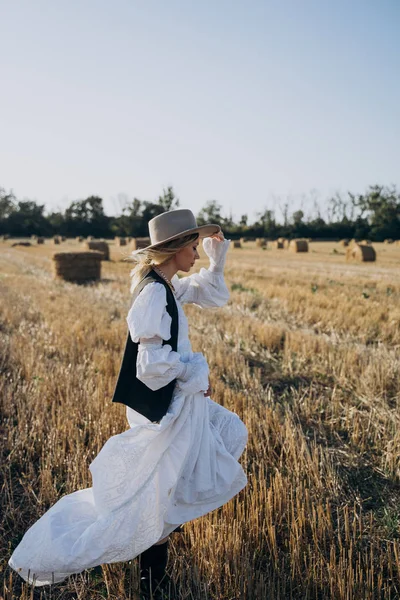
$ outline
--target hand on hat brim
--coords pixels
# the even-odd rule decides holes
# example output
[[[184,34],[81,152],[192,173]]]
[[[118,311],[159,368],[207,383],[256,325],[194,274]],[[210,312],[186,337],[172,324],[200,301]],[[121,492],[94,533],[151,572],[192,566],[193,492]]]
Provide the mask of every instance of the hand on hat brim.
[[[217,239],[219,241],[223,241],[225,240],[224,235],[221,229],[219,232],[211,235],[212,236],[206,236],[213,239]],[[205,239],[207,238],[203,238],[203,240]]]

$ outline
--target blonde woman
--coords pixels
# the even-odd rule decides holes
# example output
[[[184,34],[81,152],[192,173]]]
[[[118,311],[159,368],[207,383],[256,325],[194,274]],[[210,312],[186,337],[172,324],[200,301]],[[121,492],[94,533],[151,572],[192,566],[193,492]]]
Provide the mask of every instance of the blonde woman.
[[[181,209],[161,214],[149,222],[150,246],[131,254],[136,264],[131,273],[132,303],[127,317],[128,333],[120,371],[112,400],[127,405],[128,430],[108,440],[90,466],[94,486],[63,497],[29,529],[10,559],[10,565],[27,581],[40,586],[60,581],[69,575],[100,564],[131,560],[141,554],[142,581],[154,588],[163,578],[167,561],[168,535],[181,524],[201,516],[223,505],[246,485],[246,477],[238,461],[247,441],[247,430],[238,416],[212,401],[208,367],[204,354],[192,352],[188,332],[188,324],[182,305],[191,302],[203,308],[221,307],[228,301],[229,293],[224,281],[223,271],[229,243],[217,225],[198,226],[191,210]],[[199,257],[197,250],[201,238],[210,262],[209,268],[187,277],[177,278],[178,271],[189,272]]]

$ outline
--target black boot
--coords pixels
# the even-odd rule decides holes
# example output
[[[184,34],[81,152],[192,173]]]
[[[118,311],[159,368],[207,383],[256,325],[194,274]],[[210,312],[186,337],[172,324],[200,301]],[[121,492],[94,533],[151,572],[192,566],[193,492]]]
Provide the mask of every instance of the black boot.
[[[154,598],[163,598],[162,589],[168,586],[169,579],[167,576],[165,571],[168,559],[168,547],[169,543],[167,539],[166,543],[152,546],[140,555],[141,587],[141,591],[149,595],[150,598],[152,593]]]

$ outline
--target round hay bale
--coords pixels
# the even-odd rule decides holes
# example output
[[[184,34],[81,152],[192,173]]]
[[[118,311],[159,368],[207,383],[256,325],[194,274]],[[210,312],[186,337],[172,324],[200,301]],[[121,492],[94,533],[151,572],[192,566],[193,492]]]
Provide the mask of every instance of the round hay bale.
[[[242,246],[240,240],[233,240],[232,242],[231,240],[230,247],[235,248],[242,248]]]
[[[370,262],[374,262],[376,259],[376,254],[375,249],[371,246],[363,244],[356,244],[347,248],[346,255],[346,260],[349,261]]]
[[[115,239],[117,246],[126,246],[127,244],[126,238],[122,237],[116,237]]]
[[[31,240],[36,240],[38,236],[34,234],[32,235],[31,236]]]
[[[276,249],[284,249],[284,241],[280,239],[278,239],[273,242],[273,247]]]
[[[67,236],[61,236],[61,241],[64,242],[65,242],[67,238],[65,237]]]
[[[130,244],[130,248],[132,251],[141,249],[145,248],[150,245],[150,238],[148,237],[137,238],[133,237]]]
[[[54,236],[53,239],[53,243],[58,245],[59,243],[60,245],[60,237],[58,236]]]
[[[101,252],[103,256],[103,260],[107,260],[108,261],[110,257],[109,246],[107,242],[103,241],[86,241],[84,244],[84,248],[88,250],[91,250]]]
[[[348,247],[350,243],[350,240],[346,239],[341,239],[343,240],[340,240],[339,244],[343,247]]]
[[[371,241],[369,240],[364,239],[365,240],[363,240],[359,243],[362,245],[371,245]]]
[[[90,235],[86,237],[87,241],[93,241],[94,239],[94,237]]]
[[[394,242],[394,240],[392,239],[385,239],[384,242],[386,244],[393,244]]]
[[[308,252],[309,249],[307,240],[303,239],[293,239],[292,241],[291,239],[289,246],[289,250],[297,253],[301,253]]]
[[[84,239],[83,236],[76,236],[76,238],[75,238],[77,242],[81,242],[79,243],[83,242]]]
[[[101,262],[103,259],[103,253],[96,251],[82,251],[80,252],[58,252],[53,255],[52,267],[53,277],[56,279],[61,279],[72,282],[81,283],[98,280],[101,278]]]
[[[44,244],[45,240],[44,237],[37,237],[36,241],[38,245],[39,244]]]
[[[7,241],[10,237],[10,236],[11,235],[5,234],[1,236],[1,238],[3,241]]]
[[[267,240],[264,238],[256,238],[256,247],[263,247],[261,248],[267,247]]]
[[[247,238],[243,237],[240,238],[240,243],[243,244],[246,242],[247,242]]]

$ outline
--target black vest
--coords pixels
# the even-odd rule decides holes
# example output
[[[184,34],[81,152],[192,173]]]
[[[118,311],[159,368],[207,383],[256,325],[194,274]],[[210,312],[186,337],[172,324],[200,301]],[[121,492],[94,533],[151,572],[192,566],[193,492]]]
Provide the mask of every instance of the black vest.
[[[167,413],[172,397],[176,380],[172,381],[163,388],[153,391],[136,377],[136,364],[139,344],[133,342],[128,329],[127,339],[121,366],[112,400],[126,405],[140,413],[152,421],[159,421]],[[132,304],[145,286],[153,282],[159,282],[165,286],[167,297],[167,311],[172,318],[171,329],[171,339],[163,341],[163,345],[170,344],[173,350],[177,352],[178,332],[178,310],[173,293],[168,284],[152,269],[135,288],[132,298]]]

